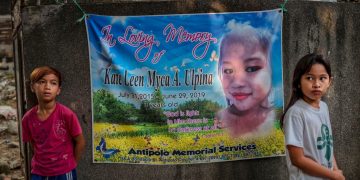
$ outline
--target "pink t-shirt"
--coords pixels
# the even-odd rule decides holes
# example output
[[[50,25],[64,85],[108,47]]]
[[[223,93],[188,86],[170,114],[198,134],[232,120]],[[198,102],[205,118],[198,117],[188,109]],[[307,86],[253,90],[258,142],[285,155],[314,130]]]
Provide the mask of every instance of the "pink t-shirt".
[[[32,142],[34,149],[34,155],[31,163],[32,169],[31,173],[43,176],[54,176],[66,173],[70,171],[77,166],[74,155],[74,149],[73,138],[81,134],[82,130],[76,115],[71,110],[60,103],[56,103],[55,109],[49,117],[45,121],[40,121],[36,113],[39,106],[36,106],[29,110],[24,116],[22,122],[22,137],[24,142]]]

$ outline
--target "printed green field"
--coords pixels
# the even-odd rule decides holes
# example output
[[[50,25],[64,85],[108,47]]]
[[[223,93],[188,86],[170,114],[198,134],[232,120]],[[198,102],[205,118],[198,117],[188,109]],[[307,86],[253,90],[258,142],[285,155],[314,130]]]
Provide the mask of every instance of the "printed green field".
[[[236,160],[254,158],[258,158],[284,155],[285,151],[284,136],[281,130],[277,128],[269,135],[265,137],[253,139],[247,138],[230,138],[227,133],[220,129],[201,131],[188,132],[184,133],[178,132],[168,132],[169,126],[165,125],[158,125],[149,123],[145,123],[133,125],[128,125],[104,123],[94,123],[93,127],[94,131],[94,162],[136,163],[147,164],[175,164],[212,162],[228,160]],[[106,140],[106,148],[121,150],[117,153],[106,159],[101,152],[95,149],[99,144],[102,137]]]

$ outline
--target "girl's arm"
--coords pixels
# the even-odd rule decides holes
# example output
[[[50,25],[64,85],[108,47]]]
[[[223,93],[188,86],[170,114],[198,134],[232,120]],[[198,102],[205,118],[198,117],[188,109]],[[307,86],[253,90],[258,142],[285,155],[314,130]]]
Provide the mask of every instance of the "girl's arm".
[[[339,169],[337,163],[335,159],[335,157],[334,155],[333,162],[334,162],[333,167],[333,171],[337,171],[341,173],[343,176],[343,174],[342,170]]]
[[[75,159],[77,163],[79,162],[81,155],[83,152],[85,148],[85,140],[83,134],[81,134],[79,135],[74,138],[75,142],[74,153]]]
[[[305,156],[304,155],[303,148],[298,147],[290,145],[287,145],[287,147],[292,164],[300,169],[304,172],[310,175],[319,177],[323,177],[328,178],[332,180],[345,180],[345,177],[343,176],[341,171],[333,169],[335,170],[333,171],[324,167],[313,160]],[[337,164],[334,167],[336,166],[337,169]]]

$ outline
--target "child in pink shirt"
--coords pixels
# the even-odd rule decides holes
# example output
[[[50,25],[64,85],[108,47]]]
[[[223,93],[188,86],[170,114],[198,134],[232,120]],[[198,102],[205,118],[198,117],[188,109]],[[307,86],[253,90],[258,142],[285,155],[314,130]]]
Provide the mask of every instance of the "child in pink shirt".
[[[24,116],[22,122],[22,137],[24,142],[30,142],[31,146],[33,147],[34,153],[31,164],[31,180],[44,179],[76,179],[76,173],[75,169],[85,146],[85,141],[82,134],[82,130],[76,115],[70,109],[63,105],[56,102],[56,97],[60,94],[61,80],[61,74],[56,69],[46,66],[35,68],[30,76],[31,85],[31,89],[36,95],[38,101],[38,105],[30,109]]]

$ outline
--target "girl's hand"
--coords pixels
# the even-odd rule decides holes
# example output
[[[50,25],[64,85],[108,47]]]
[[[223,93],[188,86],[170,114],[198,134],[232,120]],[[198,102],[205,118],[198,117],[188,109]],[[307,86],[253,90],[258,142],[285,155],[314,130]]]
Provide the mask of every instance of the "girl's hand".
[[[334,174],[334,178],[331,179],[336,180],[345,180],[345,176],[344,178],[343,173],[341,170],[337,169],[336,168],[333,172]]]

